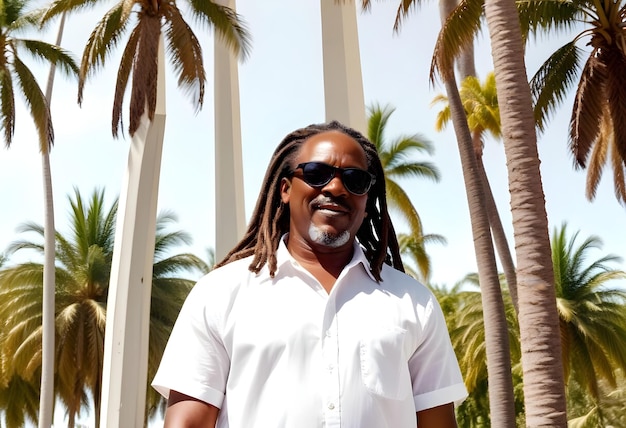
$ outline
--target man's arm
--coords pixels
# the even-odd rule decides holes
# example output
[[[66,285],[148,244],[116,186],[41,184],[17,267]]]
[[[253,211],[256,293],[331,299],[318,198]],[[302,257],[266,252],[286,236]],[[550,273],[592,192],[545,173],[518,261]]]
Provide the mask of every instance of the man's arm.
[[[219,408],[192,397],[186,395],[176,391],[170,391],[166,412],[165,415],[164,428],[214,428],[218,417]]]
[[[454,403],[449,403],[443,405],[417,412],[417,428],[457,428],[457,426],[454,409]]]

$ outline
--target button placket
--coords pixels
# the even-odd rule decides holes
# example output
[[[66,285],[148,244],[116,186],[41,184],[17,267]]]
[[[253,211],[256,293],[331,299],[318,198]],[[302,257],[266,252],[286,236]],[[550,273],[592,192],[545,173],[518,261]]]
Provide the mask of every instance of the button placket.
[[[340,427],[340,385],[338,367],[338,341],[336,314],[334,308],[334,301],[331,297],[327,304],[323,326],[325,330],[323,335],[322,346],[323,382],[324,386],[323,397],[325,426],[332,427]]]

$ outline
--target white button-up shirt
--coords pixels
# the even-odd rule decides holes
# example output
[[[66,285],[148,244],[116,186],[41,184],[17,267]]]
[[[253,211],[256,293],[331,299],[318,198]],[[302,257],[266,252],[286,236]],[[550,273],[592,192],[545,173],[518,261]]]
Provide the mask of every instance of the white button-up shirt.
[[[367,261],[359,245],[355,243],[354,258],[344,269],[330,292],[326,292],[316,279],[295,261],[281,241],[277,254],[278,269],[274,278],[270,277],[266,266],[258,275],[249,271],[250,258],[234,262],[213,271],[201,279],[192,290],[181,311],[152,384],[166,398],[172,389],[220,407],[217,428],[333,427],[370,428],[416,428],[416,411],[464,400],[467,395],[439,305],[430,291],[412,278],[386,265],[381,274],[383,281],[379,283],[370,274]]]

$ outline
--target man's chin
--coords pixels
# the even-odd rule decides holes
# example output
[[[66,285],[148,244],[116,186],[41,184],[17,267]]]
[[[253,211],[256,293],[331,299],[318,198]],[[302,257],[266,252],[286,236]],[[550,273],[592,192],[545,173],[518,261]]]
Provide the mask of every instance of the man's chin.
[[[319,245],[331,248],[336,248],[341,247],[348,243],[350,239],[350,235],[349,231],[345,230],[342,232],[337,232],[326,230],[318,226],[312,224],[309,229],[309,236],[311,241]]]

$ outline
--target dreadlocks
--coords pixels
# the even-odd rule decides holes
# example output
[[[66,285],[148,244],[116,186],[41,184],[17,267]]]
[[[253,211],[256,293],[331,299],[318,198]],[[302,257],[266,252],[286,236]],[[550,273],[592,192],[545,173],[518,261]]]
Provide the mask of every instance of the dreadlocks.
[[[297,130],[287,135],[276,149],[270,161],[252,217],[244,237],[216,267],[253,255],[253,259],[249,267],[252,272],[258,273],[264,265],[268,264],[270,274],[273,278],[277,268],[276,252],[282,235],[289,231],[290,213],[288,207],[281,201],[280,186],[282,178],[289,176],[293,170],[296,158],[304,142],[313,135],[334,130],[347,134],[359,143],[365,152],[369,171],[378,177],[369,192],[366,207],[367,215],[356,235],[370,264],[371,273],[379,282],[383,262],[388,264],[399,270],[404,271],[396,235],[387,210],[384,172],[375,146],[360,133],[335,121],[327,123],[310,125]]]

